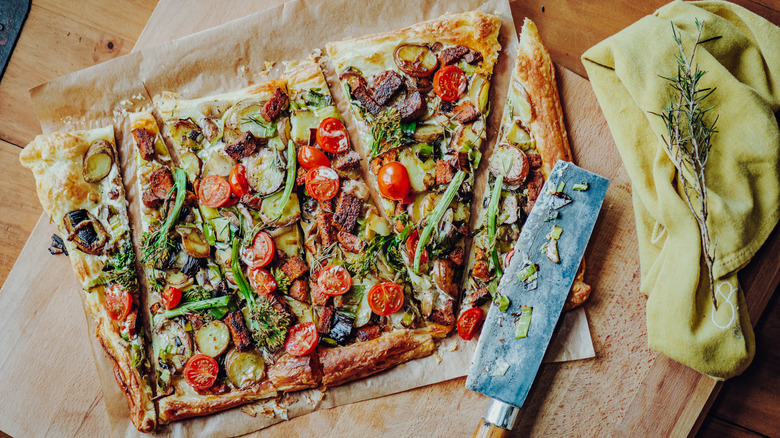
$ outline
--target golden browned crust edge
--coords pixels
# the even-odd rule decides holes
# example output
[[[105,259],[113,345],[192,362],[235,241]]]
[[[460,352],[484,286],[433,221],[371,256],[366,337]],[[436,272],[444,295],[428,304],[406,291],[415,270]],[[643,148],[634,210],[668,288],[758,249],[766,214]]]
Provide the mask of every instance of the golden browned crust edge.
[[[554,67],[548,51],[543,44],[535,24],[531,20],[526,18],[523,24],[515,72],[514,76],[518,79],[528,93],[535,116],[529,127],[536,141],[536,147],[543,159],[543,171],[546,179],[558,160],[572,161],[572,155],[569,144],[557,87]]]
[[[341,53],[346,55],[352,51],[352,46],[378,44],[395,40],[401,41],[412,40],[434,42],[438,41],[461,45],[480,52],[484,59],[483,68],[478,71],[491,74],[501,48],[497,38],[501,24],[497,16],[476,11],[454,14],[446,14],[438,18],[393,31],[361,37],[349,40],[327,43],[326,48],[327,52],[331,57],[335,57]]]
[[[322,372],[317,355],[313,354],[297,357],[286,353],[279,357],[276,361],[268,370],[268,376],[276,389],[280,391],[293,391],[317,387],[322,379]]]
[[[104,351],[112,363],[115,380],[127,399],[131,421],[140,432],[152,432],[156,427],[156,416],[153,403],[143,389],[140,375],[130,365],[130,358],[121,350],[117,350],[107,334],[103,331],[105,326],[100,318],[97,324],[96,335]]]
[[[192,417],[209,415],[215,413],[257,400],[277,396],[277,390],[266,376],[261,382],[248,388],[221,395],[200,395],[196,393],[192,389],[186,388],[187,384],[180,378],[174,385],[175,393],[158,401],[159,411],[159,424],[168,424],[172,422]]]
[[[435,348],[434,342],[427,329],[417,329],[415,330],[400,330],[384,334],[378,338],[369,341],[359,342],[345,347],[331,348],[323,348],[319,350],[319,357],[323,373],[322,384],[327,387],[339,385],[350,381],[359,379],[384,370],[404,362],[432,354]]]

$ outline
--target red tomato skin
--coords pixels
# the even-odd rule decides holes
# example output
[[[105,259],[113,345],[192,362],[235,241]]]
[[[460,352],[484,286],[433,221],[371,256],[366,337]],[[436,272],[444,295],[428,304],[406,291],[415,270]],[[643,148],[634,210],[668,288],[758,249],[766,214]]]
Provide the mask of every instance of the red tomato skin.
[[[253,240],[252,245],[241,250],[240,255],[242,261],[251,268],[258,268],[267,266],[273,259],[275,252],[275,245],[273,240],[267,233],[260,231],[255,236]]]
[[[385,282],[373,286],[369,291],[369,296],[368,300],[369,306],[374,313],[381,316],[386,316],[391,315],[401,309],[404,301],[404,297],[402,287],[396,283],[392,282]],[[391,292],[393,295],[389,301],[384,301],[380,303],[375,302],[377,299],[382,298],[377,294],[386,294]],[[383,304],[386,306],[378,307]]]
[[[317,143],[324,151],[332,153],[341,153],[346,151],[349,147],[349,139],[344,124],[339,120],[332,117],[328,117],[321,122],[316,132],[316,139]]]
[[[312,146],[304,146],[299,149],[297,158],[299,163],[304,169],[309,170],[318,166],[331,167],[331,162],[325,155],[325,154],[318,149]]]
[[[318,274],[317,283],[322,293],[328,296],[338,296],[343,295],[348,292],[352,285],[352,280],[351,276],[343,266],[337,265],[329,265],[320,270]]]
[[[460,337],[465,340],[471,340],[475,336],[483,321],[484,317],[484,313],[480,307],[475,307],[462,313],[458,319],[457,328]]]
[[[304,356],[313,352],[319,341],[319,336],[315,324],[312,322],[303,323],[297,324],[289,329],[287,337],[285,341],[285,350],[290,354],[294,356]]]
[[[273,276],[267,271],[261,268],[251,268],[248,273],[248,275],[251,287],[261,296],[266,296],[276,290],[277,284]]]
[[[230,196],[232,192],[229,183],[220,176],[213,174],[207,176],[201,181],[199,189],[199,197],[202,204],[211,208],[216,208],[224,206],[230,199]]]
[[[306,179],[306,190],[310,197],[322,201],[326,201],[332,199],[338,192],[340,184],[339,177],[335,170],[324,166],[319,166],[311,169],[307,172]]]
[[[175,287],[170,286],[164,290],[162,294],[162,298],[164,305],[167,310],[170,310],[174,308],[180,303],[182,296],[182,291]]]
[[[219,368],[219,366],[215,359],[204,354],[196,354],[189,359],[183,372],[185,380],[189,385],[198,390],[204,390],[209,388],[215,384]]]
[[[448,101],[456,101],[465,90],[467,83],[466,76],[460,68],[454,65],[448,65],[438,70],[434,76],[433,84],[435,93],[443,100]]]
[[[416,248],[418,244],[419,240],[419,231],[415,229],[415,230],[411,232],[406,242],[406,248],[410,255],[413,260],[416,253]],[[420,261],[422,263],[426,263],[428,260],[427,250],[424,247],[423,250]]]
[[[392,200],[403,200],[411,191],[411,184],[408,172],[405,166],[401,163],[396,161],[392,161],[381,167],[377,175],[378,184],[380,193],[385,197]]]
[[[129,315],[132,305],[132,296],[118,284],[113,284],[107,288],[105,295],[105,306],[110,318],[114,321],[123,321]],[[117,308],[117,305],[121,305],[121,313],[116,312]]]
[[[238,198],[244,195],[249,193],[248,184],[245,173],[245,167],[241,164],[237,164],[231,171],[229,177],[228,182],[234,195]]]

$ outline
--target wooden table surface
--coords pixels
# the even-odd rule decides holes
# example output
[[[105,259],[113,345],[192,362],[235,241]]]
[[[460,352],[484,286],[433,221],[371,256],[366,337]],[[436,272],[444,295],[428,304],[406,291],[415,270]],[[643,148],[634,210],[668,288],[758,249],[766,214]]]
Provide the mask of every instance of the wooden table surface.
[[[51,79],[125,54],[131,51],[156,5],[157,0],[125,0],[110,2],[95,0],[35,0],[5,75],[0,82],[0,158],[3,170],[0,174],[0,234],[5,244],[0,256],[0,284],[4,282],[42,211],[35,194],[33,176],[18,163],[19,150],[41,131],[26,90]],[[780,369],[780,352],[776,347],[780,332],[780,300],[776,294],[770,301],[756,327],[757,353],[753,364],[746,373],[727,382],[722,388],[698,432],[699,436],[780,437]],[[512,4],[515,15],[527,15],[536,22],[555,62],[581,75],[586,75],[578,57],[589,47],[663,5],[665,1],[602,0],[585,2],[573,0],[551,2],[525,0]],[[776,0],[740,0],[739,4],[780,25],[780,3]],[[0,418],[0,436],[4,425]]]

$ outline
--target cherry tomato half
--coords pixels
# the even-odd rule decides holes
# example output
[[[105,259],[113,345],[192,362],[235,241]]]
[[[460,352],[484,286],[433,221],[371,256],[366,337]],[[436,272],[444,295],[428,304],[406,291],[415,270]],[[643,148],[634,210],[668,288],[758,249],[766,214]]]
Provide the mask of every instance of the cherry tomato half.
[[[380,193],[385,197],[394,200],[403,200],[411,191],[411,184],[408,172],[405,166],[401,163],[396,161],[392,161],[381,167],[377,175],[378,184]]]
[[[249,193],[248,182],[246,178],[245,167],[241,164],[237,164],[231,171],[230,176],[229,174],[228,182],[234,195],[239,198],[244,195]]]
[[[475,307],[463,312],[458,319],[457,328],[460,337],[465,340],[470,340],[475,336],[483,321],[484,317],[484,313],[481,308]]]
[[[170,286],[162,292],[162,300],[164,305],[167,310],[170,310],[174,308],[180,303],[182,296],[182,291],[178,288]]]
[[[345,152],[349,147],[349,140],[345,126],[340,120],[332,117],[328,117],[321,122],[316,132],[316,139],[317,143],[324,151],[332,153],[338,153]]]
[[[129,315],[132,305],[132,296],[118,284],[113,284],[105,291],[105,307],[111,319],[115,321],[123,321]]]
[[[219,371],[219,366],[215,359],[205,354],[196,354],[189,359],[183,372],[185,380],[189,385],[198,390],[204,390],[209,388],[214,385]]]
[[[330,296],[339,296],[348,292],[352,285],[352,278],[348,271],[341,265],[333,265],[331,264],[322,269],[319,273],[317,283],[323,294]]]
[[[252,268],[248,270],[248,275],[251,287],[261,296],[266,296],[276,290],[277,286],[275,278],[267,271],[261,268]]]
[[[297,324],[289,329],[284,347],[286,352],[294,356],[302,356],[310,354],[315,348],[319,340],[319,336],[315,324],[312,322]]]
[[[302,146],[299,150],[297,155],[298,161],[303,168],[308,170],[318,166],[330,167],[331,165],[330,161],[322,151],[312,146]]]
[[[369,291],[368,296],[368,302],[369,306],[373,312],[381,316],[388,316],[398,311],[402,306],[404,302],[404,296],[402,287],[394,282],[384,282],[373,286]]]
[[[419,240],[419,231],[414,229],[407,239],[406,244],[406,248],[410,255],[412,260],[414,259],[416,252],[416,248],[418,244]],[[423,249],[420,262],[425,264],[428,260],[427,250]]]
[[[228,182],[220,176],[215,174],[212,174],[205,177],[201,182],[199,188],[199,197],[202,204],[210,208],[217,208],[222,206],[229,201],[231,193],[231,188]]]
[[[312,198],[323,201],[331,199],[337,194],[340,185],[338,173],[330,167],[318,166],[309,170],[306,175],[306,191]]]
[[[465,90],[467,85],[467,80],[463,71],[458,67],[454,65],[450,65],[442,68],[435,73],[433,81],[434,91],[442,100],[449,101],[456,101]]]
[[[241,250],[240,256],[242,261],[250,268],[258,268],[266,266],[271,262],[275,253],[275,245],[273,240],[267,233],[260,231],[255,236],[251,245]]]

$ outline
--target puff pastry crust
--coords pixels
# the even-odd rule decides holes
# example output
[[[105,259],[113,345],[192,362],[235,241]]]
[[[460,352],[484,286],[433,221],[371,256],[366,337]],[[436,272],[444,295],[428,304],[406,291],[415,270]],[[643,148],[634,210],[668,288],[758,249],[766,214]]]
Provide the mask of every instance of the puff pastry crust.
[[[97,183],[85,182],[83,175],[83,157],[92,143],[98,140],[108,141],[116,153],[113,126],[93,130],[39,135],[20,153],[21,164],[32,170],[35,177],[39,200],[62,234],[69,235],[63,224],[64,215],[73,210],[86,209],[96,217],[100,217],[99,210],[108,204],[117,211],[120,225],[112,229],[106,228],[111,233],[115,233],[120,245],[130,238],[127,211],[127,203],[116,160],[107,176]],[[103,305],[105,286],[88,288],[89,283],[100,276],[109,257],[105,255],[94,255],[83,252],[73,243],[64,239],[76,276],[85,289],[81,295],[85,310],[95,321],[97,338],[112,363],[117,383],[127,399],[132,423],[142,432],[152,431],[156,425],[156,417],[150,384],[137,368],[133,367],[128,343],[121,337],[116,323],[112,321]],[[127,291],[137,298],[137,291]],[[110,191],[116,194],[113,200],[109,195]]]

